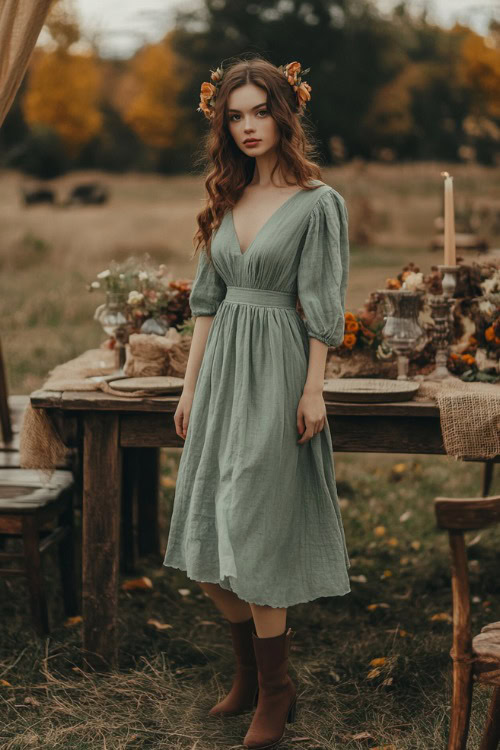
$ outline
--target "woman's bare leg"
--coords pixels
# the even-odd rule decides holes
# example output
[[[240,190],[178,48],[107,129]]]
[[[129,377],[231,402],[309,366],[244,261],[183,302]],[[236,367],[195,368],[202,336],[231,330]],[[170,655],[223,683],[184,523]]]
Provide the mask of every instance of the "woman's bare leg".
[[[224,589],[217,584],[208,582],[198,582],[198,584],[212,600],[216,606],[227,619],[231,622],[242,622],[247,620],[252,617],[252,611],[250,606],[247,602],[240,599],[234,592]]]
[[[258,605],[250,604],[257,634],[257,636],[262,638],[267,637],[271,637],[282,634],[286,628],[286,624],[287,608],[277,608],[266,605]]]
[[[214,603],[224,616],[231,622],[243,622],[253,616],[258,637],[271,637],[282,634],[286,627],[287,608],[277,608],[266,605],[258,605],[241,600],[234,592],[224,589],[217,584],[209,582],[198,582],[198,584]]]

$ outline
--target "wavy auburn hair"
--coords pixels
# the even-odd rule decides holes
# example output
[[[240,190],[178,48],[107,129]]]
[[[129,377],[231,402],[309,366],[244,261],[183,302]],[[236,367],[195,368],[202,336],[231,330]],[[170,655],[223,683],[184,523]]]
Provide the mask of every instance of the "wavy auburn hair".
[[[277,160],[271,174],[271,179],[279,166],[283,175],[292,174],[296,181],[288,184],[297,184],[303,189],[317,189],[307,184],[312,179],[320,179],[321,174],[319,166],[308,157],[317,155],[316,147],[303,125],[297,102],[296,94],[291,85],[277,67],[260,56],[252,59],[239,59],[225,70],[215,101],[214,116],[209,122],[210,128],[204,140],[202,158],[209,163],[204,173],[206,190],[208,194],[206,207],[197,215],[198,229],[194,236],[195,252],[201,245],[205,248],[207,255],[211,261],[211,240],[213,232],[218,228],[226,211],[234,206],[253,177],[256,158],[247,155],[237,146],[229,130],[227,109],[228,97],[233,90],[251,82],[267,92],[267,110],[276,122],[280,136],[276,146]]]

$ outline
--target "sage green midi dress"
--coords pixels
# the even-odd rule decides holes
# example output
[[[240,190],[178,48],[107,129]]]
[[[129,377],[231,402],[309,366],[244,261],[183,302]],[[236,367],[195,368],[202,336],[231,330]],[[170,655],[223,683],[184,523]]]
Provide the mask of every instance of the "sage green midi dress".
[[[212,266],[202,249],[189,300],[193,316],[214,316],[196,383],[191,412],[179,467],[164,565],[181,569],[194,581],[217,583],[250,603],[282,607],[350,592],[349,561],[336,488],[331,436],[327,420],[323,429],[304,444],[298,444],[297,409],[307,377],[310,336],[334,347],[342,342],[344,333],[344,304],[349,265],[348,212],[342,195],[318,179],[310,182],[314,189],[295,192],[271,216],[242,254],[230,210],[212,237]],[[297,295],[306,316],[305,322],[296,310]]]

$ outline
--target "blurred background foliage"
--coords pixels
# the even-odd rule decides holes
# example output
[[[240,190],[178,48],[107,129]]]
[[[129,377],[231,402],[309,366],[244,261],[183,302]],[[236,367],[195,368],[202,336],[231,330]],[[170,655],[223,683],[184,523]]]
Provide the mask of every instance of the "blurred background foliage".
[[[426,160],[468,161],[495,167],[500,161],[500,22],[491,19],[486,36],[458,23],[449,30],[428,21],[425,10],[415,15],[403,1],[388,14],[381,15],[374,0],[259,0],[201,0],[195,10],[177,9],[173,26],[159,43],[143,45],[130,59],[101,58],[91,38],[86,38],[71,7],[62,0],[55,0],[45,26],[51,44],[36,47],[27,73],[0,133],[0,167],[13,168],[40,178],[52,178],[71,170],[96,168],[119,172],[130,170],[170,174],[190,172],[208,123],[197,111],[200,83],[209,79],[210,70],[240,54],[260,53],[277,65],[296,59],[312,69],[308,77],[313,93],[307,115],[315,131],[323,165],[336,165],[356,157],[387,162]]]

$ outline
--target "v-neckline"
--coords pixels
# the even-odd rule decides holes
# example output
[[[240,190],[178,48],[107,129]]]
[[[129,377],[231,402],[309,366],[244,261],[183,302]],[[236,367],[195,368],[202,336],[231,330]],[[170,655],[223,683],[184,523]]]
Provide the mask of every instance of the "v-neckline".
[[[230,215],[232,232],[235,240],[236,246],[241,257],[246,256],[261,234],[278,212],[286,206],[294,197],[303,192],[310,192],[306,189],[302,188],[295,192],[290,196],[275,210],[258,231],[244,252],[241,251],[241,245],[236,230],[234,222],[233,212],[232,207],[229,211]]]

